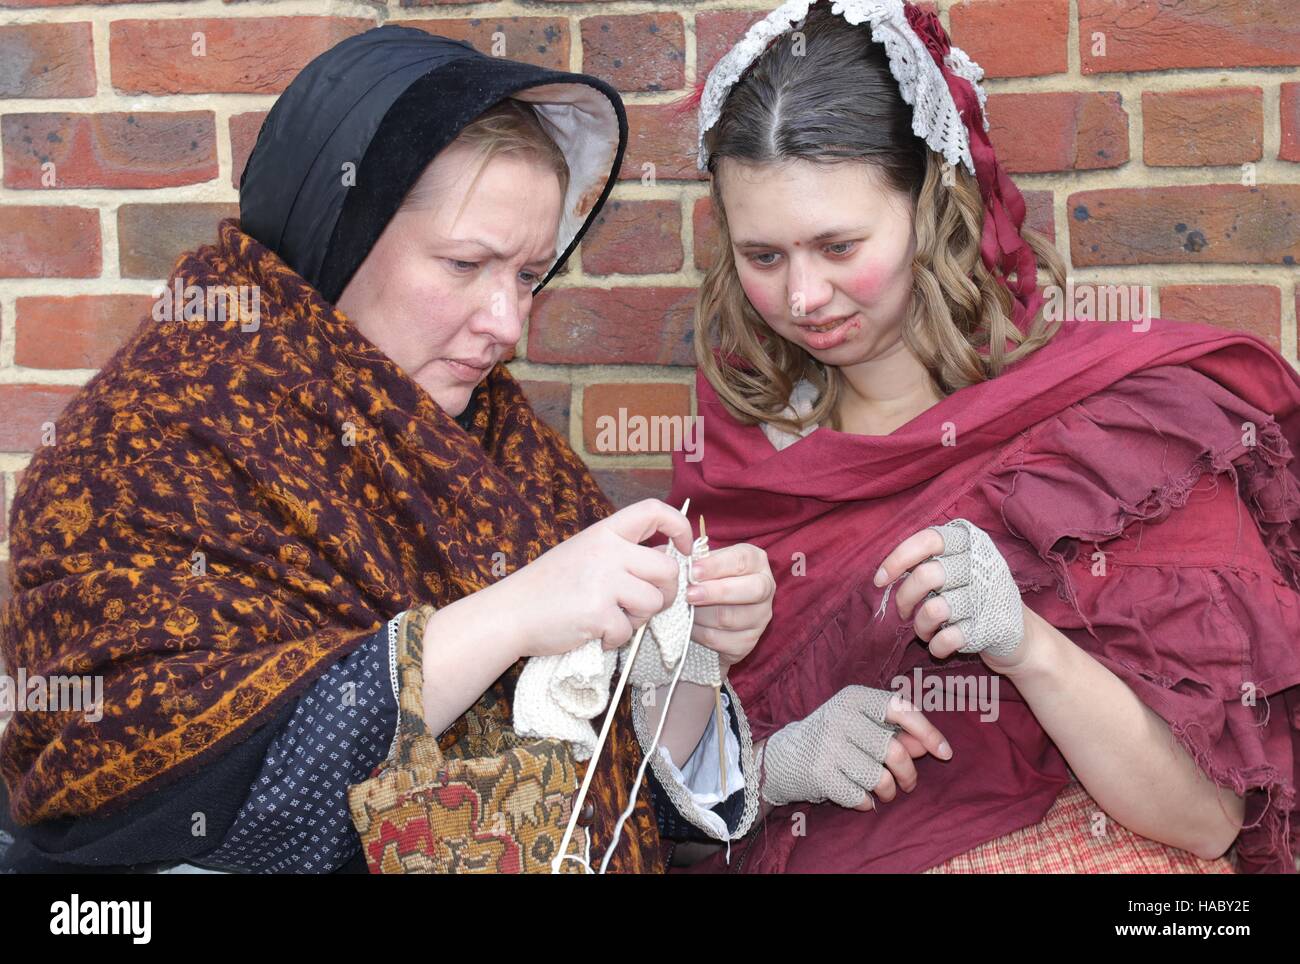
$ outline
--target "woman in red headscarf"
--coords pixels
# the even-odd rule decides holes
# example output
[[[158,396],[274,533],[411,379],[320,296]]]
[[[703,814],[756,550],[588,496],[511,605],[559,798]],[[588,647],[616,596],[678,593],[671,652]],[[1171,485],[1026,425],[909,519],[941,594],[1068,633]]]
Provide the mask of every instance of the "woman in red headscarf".
[[[778,581],[774,617],[753,653],[731,672],[760,750],[766,818],[731,869],[774,871],[1015,871],[1294,872],[1300,708],[1300,490],[1293,450],[1300,442],[1300,376],[1257,337],[1145,316],[1146,303],[1127,321],[1061,318],[1064,264],[1051,245],[1024,225],[1024,199],[998,164],[985,132],[980,68],[948,40],[936,18],[907,4],[793,0],[756,25],[715,68],[701,95],[701,163],[709,172],[722,243],[702,289],[697,335],[699,409],[708,439],[700,462],[677,456],[671,501],[707,517],[711,536],[761,545]],[[695,866],[722,870],[720,857]]]

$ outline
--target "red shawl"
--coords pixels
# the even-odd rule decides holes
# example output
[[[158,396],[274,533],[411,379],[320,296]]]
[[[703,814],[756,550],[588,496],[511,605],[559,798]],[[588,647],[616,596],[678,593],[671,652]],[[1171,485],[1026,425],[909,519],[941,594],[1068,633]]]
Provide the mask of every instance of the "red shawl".
[[[858,436],[821,428],[778,453],[758,427],[734,420],[703,376],[696,376],[705,457],[693,463],[677,452],[671,505],[688,498],[716,543],[750,542],[765,548],[778,583],[774,617],[753,653],[730,673],[758,740],[806,715],[847,684],[888,687],[899,674],[988,675],[977,655],[936,663],[892,605],[876,620],[884,592],[870,578],[887,553],[916,530],[962,516],[987,531],[1007,560],[1027,605],[1114,672],[1157,714],[1216,783],[1247,795],[1246,825],[1236,843],[1240,870],[1293,870],[1300,747],[1300,469],[1300,375],[1255,336],[1154,318],[1147,332],[1126,325],[1068,321],[1050,344],[989,381],[960,390],[887,436]],[[1000,715],[981,724],[978,709],[929,713],[955,749],[953,760],[919,759],[917,789],[874,812],[861,813],[828,803],[778,808],[760,831],[745,870],[916,872],[1042,818],[1069,777],[1066,762],[1007,679],[999,679]],[[1096,550],[1106,552],[1109,579],[1092,575]],[[807,813],[806,835],[789,833],[794,810]],[[1243,703],[1243,686],[1255,694],[1255,705]]]

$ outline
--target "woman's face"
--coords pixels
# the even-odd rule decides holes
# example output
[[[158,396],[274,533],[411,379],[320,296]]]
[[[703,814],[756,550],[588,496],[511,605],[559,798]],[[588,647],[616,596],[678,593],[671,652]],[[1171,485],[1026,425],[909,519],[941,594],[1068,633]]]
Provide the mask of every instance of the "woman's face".
[[[472,185],[480,163],[473,149],[453,143],[429,164],[401,210],[393,217],[341,295],[336,306],[371,341],[427,391],[444,411],[455,417],[464,411],[474,388],[519,339],[531,305],[533,288],[556,258],[555,243],[563,204],[557,175],[538,161],[517,154],[498,154],[486,163]]]
[[[898,343],[912,291],[911,261],[916,247],[911,199],[884,186],[878,172],[863,162],[817,163],[800,159],[753,165],[726,157],[719,162],[720,193],[729,228],[739,280],[751,304],[774,333],[802,347],[821,362],[840,367],[855,365],[885,354]],[[828,331],[815,330],[824,323],[834,323]]]

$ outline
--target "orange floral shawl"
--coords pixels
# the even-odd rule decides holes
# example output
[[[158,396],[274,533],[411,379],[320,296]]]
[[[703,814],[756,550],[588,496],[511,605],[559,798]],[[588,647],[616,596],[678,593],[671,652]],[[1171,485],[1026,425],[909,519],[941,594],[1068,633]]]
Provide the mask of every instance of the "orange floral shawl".
[[[494,581],[502,558],[510,572],[614,510],[570,446],[537,417],[505,365],[497,365],[471,400],[472,423],[468,432],[273,252],[247,235],[231,219],[221,222],[218,241],[179,258],[168,286],[257,285],[257,317],[150,319],[69,405],[56,424],[56,443],[37,452],[16,494],[12,523],[12,594],[0,613],[0,639],[10,672],[104,676],[103,718],[90,723],[78,712],[18,713],[2,736],[0,762],[16,822],[27,824],[67,815],[101,815],[166,784],[240,741],[397,613],[422,602],[443,606]],[[641,753],[623,705],[593,785],[595,845],[623,808]],[[644,789],[612,867],[662,871],[654,818]],[[518,665],[496,685],[511,692]]]

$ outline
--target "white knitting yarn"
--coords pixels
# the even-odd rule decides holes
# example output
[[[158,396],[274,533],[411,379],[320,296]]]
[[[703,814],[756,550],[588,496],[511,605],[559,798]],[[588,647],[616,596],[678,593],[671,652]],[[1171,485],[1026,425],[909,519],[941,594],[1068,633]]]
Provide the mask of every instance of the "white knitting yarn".
[[[913,109],[912,131],[952,165],[962,163],[970,174],[976,174],[970,149],[968,133],[942,72],[907,20],[902,0],[833,0],[832,11],[854,25],[869,21],[872,39],[885,45],[892,75],[898,83],[901,96]],[[703,136],[715,125],[731,87],[773,40],[804,19],[814,0],[789,0],[752,26],[741,40],[719,61],[708,76],[700,103],[698,154],[699,170],[706,170],[708,159]],[[989,122],[985,110],[986,94],[979,82],[985,73],[963,50],[952,45],[944,64],[973,85],[979,101],[983,130],[989,130]]]
[[[693,624],[693,607],[686,600],[689,571],[688,560],[669,542],[666,553],[680,565],[675,600],[669,607],[652,618],[633,665],[629,680],[640,689],[667,685],[684,651],[687,664],[681,677],[689,682],[716,687],[721,686],[722,678],[718,652],[690,641]],[[697,539],[692,553],[697,558],[701,556],[704,539]],[[627,657],[628,648],[620,650],[620,667]]]
[[[532,657],[527,661],[516,686],[513,707],[513,729],[523,737],[562,739],[569,743],[577,761],[590,759],[599,741],[592,722],[607,706],[613,671],[629,649],[604,651],[599,640],[589,640],[577,649],[561,654]],[[677,593],[672,605],[650,619],[629,678],[638,687],[667,685],[684,652],[687,656],[682,678],[716,687],[722,680],[717,652],[690,641],[694,608],[685,599],[689,560],[670,543],[667,547],[669,557],[679,564]]]

